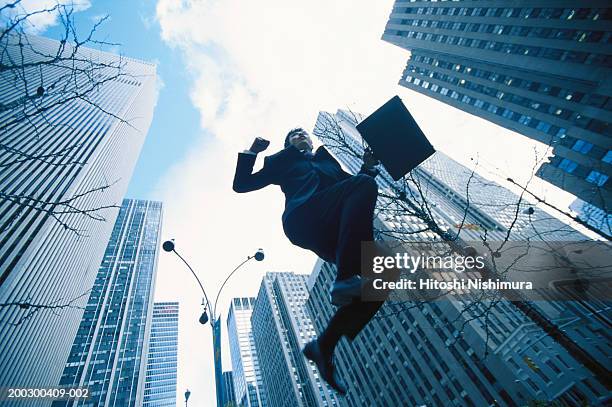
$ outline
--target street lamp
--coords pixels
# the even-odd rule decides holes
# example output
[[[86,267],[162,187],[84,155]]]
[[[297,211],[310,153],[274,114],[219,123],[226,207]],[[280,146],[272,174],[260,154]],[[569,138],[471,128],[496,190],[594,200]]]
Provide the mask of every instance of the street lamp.
[[[217,317],[216,309],[218,300],[221,292],[228,281],[234,274],[238,270],[251,259],[258,261],[262,261],[265,257],[263,249],[259,248],[253,255],[249,256],[235,268],[231,271],[223,282],[216,295],[215,300],[212,306],[201,282],[194,270],[184,258],[176,251],[176,247],[173,239],[164,242],[162,245],[163,250],[167,252],[174,252],[185,264],[189,269],[197,281],[203,294],[203,301],[204,309],[199,319],[199,323],[203,325],[209,321],[209,317],[208,312],[210,312],[213,344],[213,352],[215,364],[215,376],[217,399],[217,406],[221,407],[223,390],[223,384],[221,358],[220,335],[220,315]],[[188,395],[186,391],[185,395],[187,403]]]
[[[204,325],[208,322],[209,318],[207,314],[207,313],[206,309],[204,309],[199,319],[200,324]]]
[[[185,394],[184,392],[185,398],[185,404],[187,407],[188,400],[190,396],[191,392],[190,393],[189,389],[186,389]]]

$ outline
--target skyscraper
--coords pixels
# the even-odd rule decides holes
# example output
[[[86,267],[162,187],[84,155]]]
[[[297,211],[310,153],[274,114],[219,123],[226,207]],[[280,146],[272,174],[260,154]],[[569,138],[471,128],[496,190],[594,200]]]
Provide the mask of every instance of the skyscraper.
[[[159,407],[176,405],[178,345],[178,328],[179,302],[155,302],[153,306],[153,313],[150,327],[148,358],[147,363],[143,406]]]
[[[156,97],[156,70],[155,65],[99,51],[80,49],[76,60],[36,65],[44,55],[53,55],[61,46],[68,53],[71,45],[29,35],[27,45],[21,48],[11,39],[3,38],[1,61],[3,65],[18,61],[32,65],[14,76],[5,71],[0,77],[0,142],[3,146],[0,155],[0,304],[23,303],[55,307],[51,309],[15,306],[0,306],[0,317],[3,327],[0,331],[0,382],[4,386],[35,387],[57,385],[98,269],[120,205],[151,121]],[[35,103],[43,112],[38,115],[23,104],[23,109],[7,109],[11,102],[21,101],[25,94],[19,80],[28,80],[41,88]],[[79,98],[73,92],[88,85],[93,87]]]
[[[262,281],[251,319],[254,338],[269,407],[293,406],[334,406],[339,405],[335,392],[321,379],[315,365],[305,359],[301,351],[305,344],[316,337],[313,324],[306,309],[308,294],[306,283],[307,276],[286,272],[281,273],[267,273]]]
[[[95,404],[109,406],[137,406],[143,403],[145,391],[145,384],[153,308],[153,293],[162,220],[162,206],[161,202],[125,199],[118,215],[78,330],[58,384],[66,388],[87,386],[90,398],[54,402],[54,406],[74,406]],[[176,348],[168,360],[176,359]],[[155,345],[159,344],[157,335],[153,338]],[[167,325],[174,326],[175,321],[170,321]]]
[[[608,212],[612,211],[612,154],[611,150],[612,92],[608,79],[612,71],[612,32],[609,28],[612,12],[609,3],[572,1],[560,3],[520,0],[502,4],[492,0],[476,2],[464,0],[435,2],[419,1],[396,1],[382,38],[386,41],[408,50],[411,54],[400,81],[401,85],[520,133],[535,140],[552,145],[554,156],[537,171],[538,176],[590,203]]]
[[[341,342],[336,352],[339,372],[351,388],[344,400],[348,406],[373,405],[427,405],[440,406],[521,405],[537,399],[558,399],[570,405],[604,400],[607,393],[604,386],[568,352],[508,301],[474,301],[444,299],[439,301],[415,302],[388,302],[352,343]],[[411,176],[424,194],[431,216],[446,230],[457,231],[461,225],[463,239],[474,240],[486,230],[491,242],[509,235],[512,240],[580,240],[585,238],[572,228],[507,190],[438,152],[412,172]],[[606,360],[612,353],[608,340],[597,333],[606,330],[606,323],[588,308],[600,305],[567,301],[538,303],[539,310],[564,330],[589,353],[600,360]],[[405,194],[418,203],[420,199],[414,183],[393,180],[383,169],[378,181],[381,192],[375,223],[382,237],[407,236],[416,241],[435,241],[437,237],[420,218],[395,205],[386,195],[392,195],[406,184]],[[320,113],[314,132],[349,170],[356,173],[361,161],[345,151],[362,152],[354,119],[348,112],[340,111],[334,115]],[[334,311],[329,300],[329,289],[335,277],[335,266],[319,261],[309,280],[309,294],[307,305],[317,331],[321,332]],[[349,146],[338,150],[325,134],[335,122]]]
[[[245,407],[262,407],[267,406],[266,390],[263,385],[258,355],[256,350],[251,323],[251,316],[256,298],[250,297],[232,299],[227,319],[227,326],[235,394],[235,399],[238,406]]]
[[[237,406],[235,398],[235,391],[233,379],[233,371],[226,371],[222,373],[223,379],[223,388],[222,407],[235,407]]]

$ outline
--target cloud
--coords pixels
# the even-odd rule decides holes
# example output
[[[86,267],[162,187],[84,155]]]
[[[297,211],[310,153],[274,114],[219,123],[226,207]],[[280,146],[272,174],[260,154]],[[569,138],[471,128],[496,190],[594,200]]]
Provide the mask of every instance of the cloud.
[[[236,194],[231,189],[237,151],[245,149],[256,135],[272,140],[271,152],[281,147],[285,133],[296,125],[312,129],[318,110],[350,107],[370,111],[394,94],[398,77],[405,62],[406,54],[379,40],[392,4],[390,0],[381,5],[365,1],[324,2],[316,1],[293,5],[283,1],[262,3],[231,1],[196,1],[160,0],[157,5],[157,17],[163,41],[180,51],[183,57],[180,62],[192,76],[191,99],[200,112],[201,140],[191,148],[187,157],[173,167],[159,183],[156,194],[165,204],[164,236],[177,238],[177,246],[199,272],[207,291],[213,294],[234,266],[260,246],[267,252],[265,262],[248,264],[228,284],[219,303],[225,317],[229,298],[236,296],[256,296],[262,276],[267,271],[311,272],[316,256],[290,244],[284,236],[280,219],[285,200],[277,186],[247,194]],[[209,328],[197,325],[200,295],[192,277],[175,258],[162,255],[160,261],[157,298],[179,297],[184,303],[181,325],[179,390],[191,386],[193,405],[212,405],[215,401]],[[224,337],[225,370],[230,369],[226,342]]]
[[[156,24],[157,24],[156,16],[155,15],[151,15],[139,14],[139,17],[145,28],[145,29],[149,30]]]
[[[155,87],[154,100],[154,109],[156,108],[159,101],[159,97],[160,93],[165,86],[166,86],[164,81],[163,78],[159,72],[157,72]],[[149,61],[157,66],[159,66],[159,61],[153,60],[155,61]]]
[[[104,19],[107,23],[108,22],[113,18],[109,15],[103,14],[95,14],[97,15],[90,16],[90,21],[94,23],[95,24],[99,22]]]
[[[213,131],[214,136],[225,139],[247,139],[263,129],[273,132],[266,137],[280,138],[285,131],[297,124],[312,127],[318,110],[350,105],[368,112],[392,95],[407,54],[379,40],[393,2],[372,4],[366,1],[327,2],[323,1],[300,2],[268,1],[265,6],[255,2],[217,1],[188,2],[173,0],[163,0],[158,3],[157,14],[164,40],[184,51],[189,70],[198,78],[192,98],[201,111],[203,124]],[[239,134],[231,132],[237,115],[242,118],[244,131]],[[386,83],[380,81],[381,73],[387,77]]]
[[[16,7],[11,10],[5,10],[8,16],[21,15],[32,13],[23,28],[27,33],[37,34],[43,32],[48,28],[57,24],[60,22],[60,14],[58,11],[62,6],[75,12],[83,11],[87,9],[91,6],[90,0],[22,0]],[[0,1],[0,6],[13,2],[8,0]]]

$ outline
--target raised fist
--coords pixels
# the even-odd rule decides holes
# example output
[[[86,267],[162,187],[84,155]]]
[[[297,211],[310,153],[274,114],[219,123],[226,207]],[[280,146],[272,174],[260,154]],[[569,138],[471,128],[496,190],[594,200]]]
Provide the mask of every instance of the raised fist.
[[[251,152],[256,153],[256,154],[265,150],[266,150],[270,143],[271,142],[267,140],[260,137],[256,137],[251,146],[249,149]]]

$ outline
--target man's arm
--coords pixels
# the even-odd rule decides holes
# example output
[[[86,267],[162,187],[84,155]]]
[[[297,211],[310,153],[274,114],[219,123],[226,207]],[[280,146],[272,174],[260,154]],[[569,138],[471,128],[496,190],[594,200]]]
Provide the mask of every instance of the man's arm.
[[[369,168],[364,165],[363,164],[358,174],[364,174],[369,176],[374,177],[378,176],[380,172],[381,171],[376,168]]]
[[[274,182],[273,177],[269,168],[264,161],[264,166],[260,171],[253,173],[253,168],[257,157],[257,153],[266,149],[269,143],[265,140],[258,138],[254,142],[250,149],[238,154],[236,170],[233,182],[233,191],[240,193],[248,192],[260,189]]]

